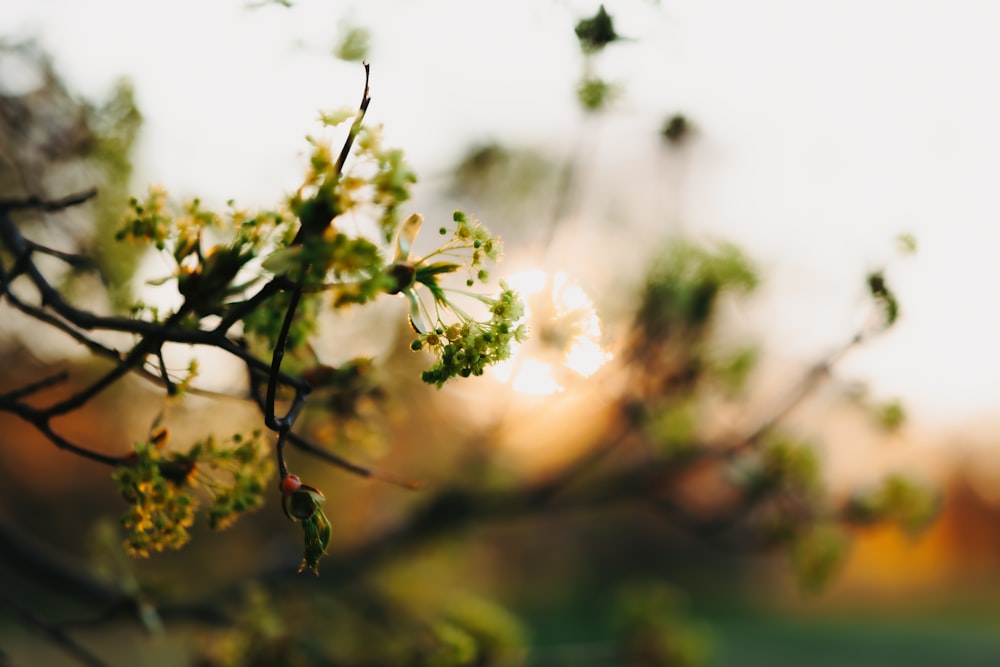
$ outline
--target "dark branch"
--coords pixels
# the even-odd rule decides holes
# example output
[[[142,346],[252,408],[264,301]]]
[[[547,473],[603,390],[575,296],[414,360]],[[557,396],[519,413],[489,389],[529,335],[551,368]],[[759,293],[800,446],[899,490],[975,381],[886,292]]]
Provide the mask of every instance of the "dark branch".
[[[335,174],[337,178],[341,175],[352,148],[355,137],[360,132],[366,112],[371,101],[369,84],[370,76],[370,63],[364,62],[365,76],[365,83],[361,102],[360,102],[358,111],[350,129],[349,134],[338,157],[335,167]]]
[[[54,257],[62,261],[71,267],[83,269],[96,269],[97,265],[94,260],[88,257],[72,253],[61,251],[42,245],[30,240],[26,239],[29,246],[33,251]]]
[[[52,200],[46,200],[33,195],[23,199],[0,199],[0,210],[6,211],[30,209],[39,210],[45,212],[54,212],[82,204],[97,196],[97,188],[91,188],[81,192],[72,194],[60,199]]]
[[[53,375],[38,381],[34,382],[12,391],[2,396],[1,400],[14,401],[18,401],[40,391],[64,382],[69,378],[68,372],[62,371]]]
[[[304,392],[297,389],[293,404],[283,419],[276,416],[275,408],[278,379],[291,327],[303,289],[301,280],[292,292],[272,356],[265,405],[264,418],[266,426],[272,430],[279,433],[288,431],[298,412],[295,404],[300,404],[304,399]]]

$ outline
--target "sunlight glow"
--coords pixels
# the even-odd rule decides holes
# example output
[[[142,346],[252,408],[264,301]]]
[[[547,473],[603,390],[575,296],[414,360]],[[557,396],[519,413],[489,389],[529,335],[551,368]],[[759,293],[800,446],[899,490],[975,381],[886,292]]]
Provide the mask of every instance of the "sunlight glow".
[[[549,395],[563,391],[563,387],[553,375],[554,369],[553,365],[525,358],[521,364],[511,384],[512,388],[520,394],[540,396]]]
[[[526,319],[529,329],[529,342],[515,349],[511,359],[494,368],[493,375],[499,382],[509,383],[513,390],[520,394],[537,396],[554,394],[565,390],[565,386],[573,377],[586,378],[591,376],[613,356],[603,348],[601,341],[601,325],[592,300],[564,271],[550,274],[541,269],[532,269],[515,274],[507,279],[508,284],[520,293],[526,304]]]

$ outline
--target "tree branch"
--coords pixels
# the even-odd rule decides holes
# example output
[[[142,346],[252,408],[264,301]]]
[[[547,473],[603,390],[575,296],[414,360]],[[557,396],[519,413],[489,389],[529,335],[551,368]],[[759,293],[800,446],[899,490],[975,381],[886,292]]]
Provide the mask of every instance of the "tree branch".
[[[34,195],[21,199],[0,199],[0,210],[4,211],[32,209],[48,212],[60,211],[84,203],[97,196],[97,188],[92,188],[54,200],[46,200]]]

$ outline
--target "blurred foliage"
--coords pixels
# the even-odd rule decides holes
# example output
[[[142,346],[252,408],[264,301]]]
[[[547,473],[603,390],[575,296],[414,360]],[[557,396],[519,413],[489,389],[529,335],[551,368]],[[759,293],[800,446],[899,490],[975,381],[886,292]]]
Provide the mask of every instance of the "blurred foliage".
[[[726,242],[715,247],[705,247],[683,240],[676,240],[667,247],[646,280],[636,319],[637,326],[649,340],[662,340],[672,336],[699,332],[709,324],[718,299],[727,292],[748,293],[756,288],[758,279],[755,269],[737,247]]]
[[[575,30],[581,49],[586,53],[595,53],[601,51],[607,45],[620,39],[614,28],[613,19],[602,4],[594,16],[580,20],[577,24]]]
[[[274,597],[258,586],[249,586],[237,626],[228,631],[203,633],[199,655],[194,664],[200,667],[254,667],[279,664],[307,667],[335,664],[356,665],[411,665],[415,667],[473,667],[477,665],[520,665],[523,651],[523,630],[515,619],[495,603],[471,596],[456,596],[440,614],[429,617],[411,615],[401,601],[383,595],[376,589],[345,587],[341,596],[318,596],[309,592],[283,598]]]
[[[848,546],[848,540],[843,528],[835,523],[824,522],[807,526],[792,540],[792,562],[800,587],[807,591],[815,592],[824,589],[831,581],[845,562]]]
[[[748,486],[756,490],[767,490],[779,488],[787,492],[793,492],[805,499],[815,499],[821,490],[820,465],[813,446],[795,440],[784,434],[777,434],[766,439],[760,448],[759,454],[755,453],[750,455],[752,463],[747,481]]]
[[[595,76],[585,76],[577,86],[577,95],[581,105],[585,111],[592,113],[603,111],[621,95],[621,89],[615,85]]]
[[[102,194],[82,217],[60,221],[65,227],[58,244],[66,251],[78,252],[92,260],[103,280],[110,288],[113,306],[122,307],[127,303],[128,281],[138,261],[138,256],[113,242],[112,233],[120,206],[127,193],[132,170],[131,153],[143,119],[136,106],[132,83],[124,79],[117,81],[105,100],[97,102],[83,99],[69,89],[56,72],[50,59],[35,42],[0,42],[0,59],[11,62],[26,79],[38,82],[32,89],[7,92],[0,87],[0,197],[14,199],[31,194],[45,197],[97,186]],[[72,291],[73,278],[71,274],[65,288]]]
[[[683,594],[674,588],[658,581],[628,583],[620,587],[611,606],[611,616],[621,647],[620,665],[631,667],[697,667],[714,664],[713,634],[702,624],[691,620],[686,613]]]
[[[466,593],[452,595],[448,599],[441,614],[448,624],[459,629],[471,639],[474,654],[467,664],[510,664],[518,662],[518,657],[523,653],[527,640],[527,631],[517,618],[495,601]]]
[[[651,411],[645,420],[645,434],[651,445],[664,455],[670,457],[690,453],[697,447],[699,419],[697,400],[692,398],[671,401],[658,410]]]
[[[916,253],[918,246],[917,239],[913,234],[907,233],[901,233],[896,237],[898,249],[904,254],[912,254]]]
[[[368,58],[371,48],[371,33],[368,29],[343,23],[337,43],[333,52],[336,58],[349,62],[362,62]]]
[[[454,196],[471,199],[478,204],[499,211],[523,212],[538,205],[538,198],[549,194],[554,184],[555,169],[551,161],[535,149],[511,147],[493,141],[471,145],[460,158],[452,173],[450,189]]]
[[[902,426],[906,419],[906,413],[905,408],[899,400],[894,399],[875,406],[875,415],[880,426],[888,431],[896,431]]]
[[[859,491],[852,497],[848,506],[848,515],[855,520],[863,522],[890,521],[898,524],[903,530],[912,535],[917,535],[928,527],[940,509],[940,497],[932,488],[897,474],[893,474],[885,478],[880,485],[868,491]]]
[[[264,667],[274,665],[286,665],[290,667],[304,666],[314,663],[304,662],[290,634],[280,609],[262,588],[251,584],[247,589],[244,608],[235,627],[231,630],[205,635],[201,644],[201,650],[191,667]]]
[[[687,116],[678,113],[670,116],[664,121],[661,130],[661,137],[670,145],[677,146],[681,145],[687,141],[691,134],[692,130],[691,124]]]
[[[880,271],[869,274],[868,279],[868,287],[872,297],[881,308],[884,315],[884,321],[883,326],[886,328],[891,327],[897,320],[899,316],[899,307],[897,298],[887,285],[884,273]]]
[[[745,387],[749,377],[755,368],[759,360],[760,352],[757,347],[750,346],[713,355],[710,361],[713,371],[724,388],[730,395],[738,395]]]

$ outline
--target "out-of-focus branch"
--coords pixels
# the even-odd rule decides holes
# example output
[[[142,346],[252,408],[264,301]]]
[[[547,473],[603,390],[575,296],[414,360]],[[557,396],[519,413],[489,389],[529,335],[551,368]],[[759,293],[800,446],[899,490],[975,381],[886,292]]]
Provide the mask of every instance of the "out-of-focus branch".
[[[410,480],[347,460],[303,436],[292,431],[288,431],[286,438],[287,442],[298,449],[319,459],[329,464],[361,477],[374,479],[408,489],[415,490],[421,488],[421,484],[416,481]],[[261,373],[255,369],[248,367],[248,379],[251,396],[263,415],[266,411],[266,400],[261,388],[263,377]]]
[[[282,478],[289,474],[283,453],[284,441],[304,403],[308,389],[302,390],[296,390],[292,405],[284,417],[277,417],[275,408],[278,380],[290,330],[302,292],[302,285],[301,280],[292,292],[289,304],[276,342],[269,374],[264,410],[264,420],[267,427],[278,433],[277,448],[277,455],[279,466],[279,474]]]
[[[45,637],[55,646],[72,657],[80,663],[89,667],[108,667],[108,662],[107,664],[81,645],[60,628],[44,621],[27,608],[15,601],[6,594],[0,590],[0,606],[8,608],[22,624]]]
[[[34,195],[20,199],[0,199],[0,210],[9,211],[31,209],[47,212],[54,212],[77,206],[97,196],[97,188],[91,188],[80,192],[71,194],[59,199],[43,199]]]
[[[69,374],[63,370],[53,375],[38,381],[29,384],[19,389],[7,393],[3,395],[4,400],[17,401],[37,392],[67,381]]]
[[[774,429],[776,425],[786,418],[798,405],[813,393],[828,376],[834,365],[853,348],[865,341],[865,335],[862,331],[853,336],[840,347],[810,367],[796,386],[782,404],[762,423],[740,443],[740,448],[758,444],[762,437]]]

